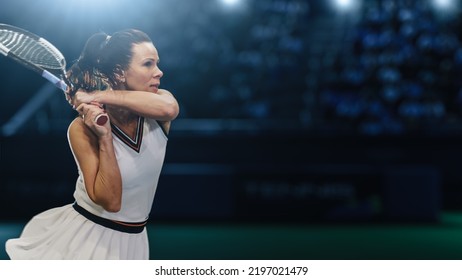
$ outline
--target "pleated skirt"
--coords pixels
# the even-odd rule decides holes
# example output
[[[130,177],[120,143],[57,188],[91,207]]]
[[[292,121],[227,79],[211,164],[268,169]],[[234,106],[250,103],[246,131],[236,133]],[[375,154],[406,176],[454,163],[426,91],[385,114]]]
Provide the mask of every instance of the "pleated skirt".
[[[149,246],[146,228],[140,233],[135,234],[122,232],[107,228],[91,221],[87,219],[80,214],[70,204],[60,207],[51,209],[34,216],[26,225],[19,238],[8,240],[5,245],[7,254],[13,260],[20,259],[35,260],[33,259],[52,260],[149,260]]]

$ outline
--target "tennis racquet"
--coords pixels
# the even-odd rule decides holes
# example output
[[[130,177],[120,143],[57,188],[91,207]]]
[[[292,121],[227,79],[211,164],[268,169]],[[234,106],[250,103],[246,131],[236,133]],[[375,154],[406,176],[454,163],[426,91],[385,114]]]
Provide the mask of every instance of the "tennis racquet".
[[[0,53],[5,56],[8,57],[39,74],[64,92],[67,100],[69,100],[68,91],[72,87],[72,83],[67,79],[66,72],[66,61],[63,55],[56,47],[46,40],[26,30],[13,26],[5,24],[0,24]],[[108,118],[107,114],[99,114],[95,120],[98,125],[103,125],[107,122]]]

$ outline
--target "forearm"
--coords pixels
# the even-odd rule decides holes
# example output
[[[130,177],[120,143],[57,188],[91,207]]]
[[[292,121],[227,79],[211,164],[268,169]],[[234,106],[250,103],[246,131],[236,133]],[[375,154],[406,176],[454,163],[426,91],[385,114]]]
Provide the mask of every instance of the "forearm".
[[[159,89],[158,93],[145,92],[139,91],[128,91],[124,90],[106,91],[95,93],[94,100],[102,104],[123,108],[133,112],[141,116],[154,119],[161,121],[170,121],[176,118],[179,112],[179,107],[175,98],[167,91]]]
[[[95,125],[91,128],[89,119],[93,118],[100,110],[95,106],[91,106],[84,108],[85,112],[88,116],[85,123],[82,118],[77,118],[71,123],[68,134],[70,146],[83,177],[87,194],[92,201],[102,207],[107,211],[116,212],[120,210],[122,198],[122,181],[118,164],[113,145],[113,138],[109,123],[107,123],[103,126]]]
[[[93,194],[95,203],[99,204],[106,210],[112,212],[116,212],[120,210],[122,193],[122,181],[118,164],[115,155],[113,146],[112,137],[107,137],[98,139],[99,145],[99,160],[98,171],[95,178]]]

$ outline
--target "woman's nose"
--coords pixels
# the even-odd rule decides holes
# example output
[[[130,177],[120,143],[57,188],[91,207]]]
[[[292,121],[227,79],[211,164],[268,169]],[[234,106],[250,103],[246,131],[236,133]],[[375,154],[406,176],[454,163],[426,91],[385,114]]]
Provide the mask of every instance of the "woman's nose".
[[[162,72],[159,68],[157,72],[156,70],[156,72],[154,76],[154,77],[159,78],[161,78],[163,75],[163,70]]]

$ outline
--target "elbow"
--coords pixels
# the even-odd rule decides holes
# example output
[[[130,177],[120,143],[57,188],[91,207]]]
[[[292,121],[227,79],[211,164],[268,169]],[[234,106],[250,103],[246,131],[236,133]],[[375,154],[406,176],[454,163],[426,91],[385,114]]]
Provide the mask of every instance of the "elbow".
[[[121,210],[121,206],[119,203],[118,205],[114,204],[115,205],[109,205],[103,208],[108,212],[115,213],[120,211]]]
[[[120,176],[120,172],[117,167],[113,169],[108,169],[106,172],[100,173],[92,186],[86,186],[87,192],[89,197],[93,202],[101,207],[106,211],[115,213],[120,211],[122,206],[122,180]]]
[[[118,202],[109,202],[100,204],[104,209],[105,211],[113,213],[119,212],[121,209],[121,203],[120,201]]]
[[[179,106],[177,102],[172,102],[168,104],[167,104],[164,109],[164,115],[165,121],[171,121],[175,119],[178,116],[179,112]]]
[[[161,106],[156,106],[154,107],[156,112],[154,119],[155,118],[160,121],[171,121],[175,119],[179,114],[180,111],[178,102],[172,94],[166,90],[162,89],[159,89],[158,93],[162,96],[161,101],[162,99],[162,103],[157,103],[157,101],[153,104],[158,104]]]
[[[110,199],[104,198],[100,198],[102,199],[94,199],[93,201],[104,209],[105,211],[113,213],[119,212],[121,209],[121,198],[119,199],[114,198]]]
[[[122,200],[121,195],[115,195],[111,197],[106,197],[106,199],[102,206],[106,211],[114,213],[118,212],[121,210]]]

